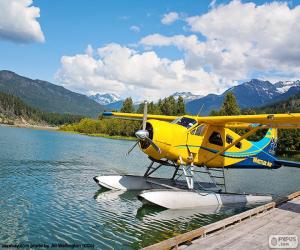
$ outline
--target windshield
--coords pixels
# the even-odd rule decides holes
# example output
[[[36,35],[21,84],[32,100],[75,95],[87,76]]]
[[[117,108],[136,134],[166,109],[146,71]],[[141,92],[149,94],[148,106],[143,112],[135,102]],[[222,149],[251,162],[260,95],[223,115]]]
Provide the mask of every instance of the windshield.
[[[197,123],[196,120],[195,120],[191,118],[185,117],[182,117],[178,118],[173,121],[172,122],[172,123],[180,125],[187,128],[191,128],[193,125]]]

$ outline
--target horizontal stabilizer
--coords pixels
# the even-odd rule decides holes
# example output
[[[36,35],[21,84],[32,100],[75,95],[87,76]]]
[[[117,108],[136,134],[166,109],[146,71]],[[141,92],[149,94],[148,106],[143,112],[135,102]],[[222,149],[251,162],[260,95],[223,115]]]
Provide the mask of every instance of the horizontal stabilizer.
[[[283,166],[295,167],[299,167],[300,169],[300,162],[289,161],[281,160],[276,160],[275,163],[276,164]]]

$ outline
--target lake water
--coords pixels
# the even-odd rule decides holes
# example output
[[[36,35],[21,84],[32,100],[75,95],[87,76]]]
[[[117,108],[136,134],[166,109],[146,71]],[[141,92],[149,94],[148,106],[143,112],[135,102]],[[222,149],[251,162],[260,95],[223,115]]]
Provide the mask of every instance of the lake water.
[[[65,244],[94,244],[95,249],[137,249],[173,236],[219,220],[245,210],[248,208],[230,207],[214,207],[192,210],[173,211],[144,206],[136,197],[137,192],[102,192],[92,178],[98,174],[111,173],[120,173],[143,174],[150,161],[136,148],[128,158],[123,155],[134,142],[84,136],[60,132],[15,128],[0,126],[0,244],[45,244],[49,245],[58,243]],[[283,168],[276,170],[233,170],[225,172],[229,191],[269,193],[283,195],[300,190],[300,169],[292,168]]]

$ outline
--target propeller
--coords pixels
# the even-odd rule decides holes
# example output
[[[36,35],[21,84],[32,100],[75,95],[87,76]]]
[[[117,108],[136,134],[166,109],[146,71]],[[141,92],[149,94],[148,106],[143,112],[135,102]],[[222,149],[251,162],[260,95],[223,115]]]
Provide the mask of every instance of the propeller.
[[[126,154],[126,156],[128,156],[136,146],[139,142],[147,142],[151,145],[152,145],[155,150],[159,153],[161,153],[161,149],[149,138],[149,132],[150,131],[146,130],[147,118],[147,101],[145,101],[144,104],[144,109],[143,118],[142,129],[135,132],[135,135],[138,139],[138,141],[130,148]]]
[[[128,151],[126,154],[127,157],[136,146],[139,142],[138,140]]]

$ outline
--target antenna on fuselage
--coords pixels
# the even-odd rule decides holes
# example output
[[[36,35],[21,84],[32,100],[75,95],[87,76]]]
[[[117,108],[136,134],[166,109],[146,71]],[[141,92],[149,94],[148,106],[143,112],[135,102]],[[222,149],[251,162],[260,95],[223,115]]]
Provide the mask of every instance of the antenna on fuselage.
[[[204,107],[204,105],[203,103],[197,114],[197,117],[200,115]]]

